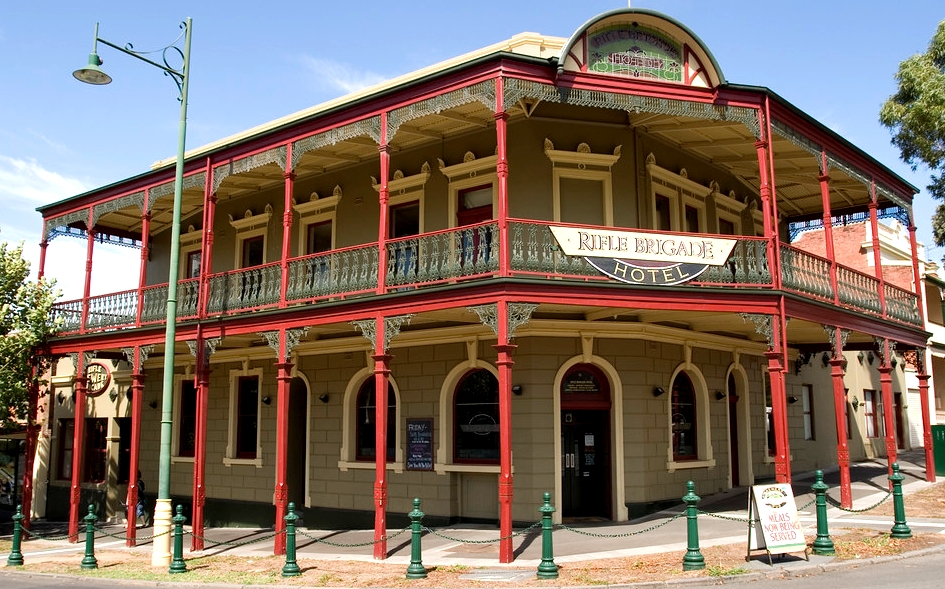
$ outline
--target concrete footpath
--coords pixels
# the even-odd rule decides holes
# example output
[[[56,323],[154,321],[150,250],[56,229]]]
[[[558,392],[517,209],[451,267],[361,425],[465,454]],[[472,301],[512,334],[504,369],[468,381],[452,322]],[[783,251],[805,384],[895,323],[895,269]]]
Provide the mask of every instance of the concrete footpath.
[[[670,509],[628,522],[578,522],[557,526],[553,535],[554,560],[558,564],[686,550],[687,532],[683,503]],[[494,571],[529,569],[533,572],[541,561],[542,543],[540,526],[514,532],[514,563],[503,565],[498,562],[498,527],[462,524],[434,529],[422,535],[422,561],[425,566],[465,565],[472,568],[486,567]],[[851,466],[854,511],[845,511],[828,503],[829,532],[854,527],[890,531],[894,517],[858,514],[885,499],[891,504],[886,460],[860,462]],[[739,489],[701,497],[699,523],[700,548],[725,544],[742,545],[748,555],[748,488]],[[301,528],[297,532],[297,558],[373,561],[372,530],[342,531]],[[206,549],[190,553],[190,536],[184,537],[185,559],[216,554],[264,556],[272,555],[272,529],[214,528],[205,530]],[[945,533],[945,519],[929,518],[909,510],[908,496],[931,485],[924,480],[924,453],[920,450],[902,453],[898,456],[908,525],[914,533]],[[812,556],[806,561],[802,553],[782,555],[769,564],[765,551],[752,551],[748,566],[753,571],[821,570],[835,558]],[[812,491],[813,473],[797,473],[792,482],[800,518],[808,537],[816,536],[816,515]],[[85,544],[69,544],[66,540],[46,541],[24,542],[22,550],[26,563],[73,551],[80,560]],[[388,542],[389,564],[410,564],[410,531],[391,529]],[[150,551],[151,528],[138,528],[138,547],[128,549],[121,538],[96,537],[96,550]],[[33,529],[42,536],[65,535],[65,525],[37,522]],[[839,502],[838,471],[825,472],[825,482],[831,487],[827,495]],[[123,526],[103,526],[106,534],[123,535]],[[5,565],[7,555],[0,554]]]

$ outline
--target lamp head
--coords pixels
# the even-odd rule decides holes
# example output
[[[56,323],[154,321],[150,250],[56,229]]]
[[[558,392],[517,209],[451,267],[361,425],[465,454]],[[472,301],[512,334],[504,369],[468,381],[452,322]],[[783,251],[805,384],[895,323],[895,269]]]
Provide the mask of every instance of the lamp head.
[[[88,63],[84,68],[78,69],[73,72],[74,77],[80,81],[95,85],[102,85],[109,84],[113,79],[99,67],[103,62],[100,58],[97,53],[93,51],[89,56]]]

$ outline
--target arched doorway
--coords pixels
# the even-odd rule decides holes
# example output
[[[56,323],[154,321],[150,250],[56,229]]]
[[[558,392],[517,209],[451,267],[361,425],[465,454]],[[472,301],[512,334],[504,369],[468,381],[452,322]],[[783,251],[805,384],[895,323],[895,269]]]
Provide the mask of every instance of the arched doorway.
[[[307,449],[308,391],[307,383],[301,378],[295,377],[290,381],[287,429],[288,442],[287,449],[287,463],[286,480],[288,491],[288,501],[295,503],[298,510],[305,505],[307,477]]]
[[[601,370],[592,364],[576,364],[567,371],[561,382],[560,394],[561,404],[562,518],[597,518],[612,519],[611,500],[610,417],[611,399],[609,382]]]

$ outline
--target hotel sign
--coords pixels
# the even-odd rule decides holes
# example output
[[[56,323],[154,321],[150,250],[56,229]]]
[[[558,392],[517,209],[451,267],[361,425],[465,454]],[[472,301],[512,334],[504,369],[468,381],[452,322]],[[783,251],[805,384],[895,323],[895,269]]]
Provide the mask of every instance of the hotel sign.
[[[733,239],[704,237],[685,234],[661,234],[551,226],[551,231],[563,252],[570,256],[580,256],[604,274],[622,282],[652,286],[670,286],[684,283],[694,279],[711,266],[720,266],[726,263],[737,241]]]

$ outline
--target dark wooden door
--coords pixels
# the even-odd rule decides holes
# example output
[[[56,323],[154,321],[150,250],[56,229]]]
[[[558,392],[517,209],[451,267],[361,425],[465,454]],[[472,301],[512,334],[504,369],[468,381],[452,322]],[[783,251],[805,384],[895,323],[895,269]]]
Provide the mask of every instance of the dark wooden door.
[[[598,517],[611,519],[610,490],[611,482],[609,449],[610,445],[609,434],[608,411],[592,410],[580,410],[570,411],[564,410],[562,414],[562,473],[563,517]]]

